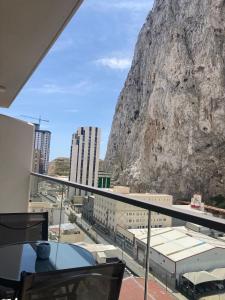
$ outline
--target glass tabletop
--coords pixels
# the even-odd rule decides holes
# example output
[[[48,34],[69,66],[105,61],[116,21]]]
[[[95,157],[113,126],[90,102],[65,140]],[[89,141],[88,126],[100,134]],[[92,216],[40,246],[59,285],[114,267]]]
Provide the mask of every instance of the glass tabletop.
[[[62,243],[53,242],[49,241],[50,247],[50,254],[48,259],[43,259],[37,258],[37,246],[41,241],[33,242],[3,246],[0,247],[0,278],[8,280],[16,281],[20,281],[20,275],[22,271],[34,273],[39,272],[48,272],[46,271],[65,269],[82,267],[96,265],[95,260],[91,253],[85,249],[77,245]]]

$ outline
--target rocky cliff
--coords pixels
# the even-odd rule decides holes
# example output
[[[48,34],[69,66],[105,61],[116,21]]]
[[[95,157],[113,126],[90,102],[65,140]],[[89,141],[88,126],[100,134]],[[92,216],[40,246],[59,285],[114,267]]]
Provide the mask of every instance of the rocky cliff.
[[[187,198],[195,191],[200,191],[206,197],[219,194],[225,194],[225,0],[156,0],[154,6],[147,19],[139,35],[131,68],[117,104],[110,135],[106,156],[106,168],[113,172],[114,179],[121,184],[129,184],[133,191],[151,191],[171,193],[177,197]]]

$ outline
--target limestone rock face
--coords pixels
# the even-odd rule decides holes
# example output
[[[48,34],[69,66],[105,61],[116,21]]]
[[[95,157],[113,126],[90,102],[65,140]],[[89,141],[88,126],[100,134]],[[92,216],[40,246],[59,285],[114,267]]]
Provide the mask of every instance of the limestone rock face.
[[[106,169],[113,172],[114,179],[119,183],[130,185],[133,191],[151,191],[171,193],[176,197],[187,198],[195,191],[199,191],[206,197],[225,193],[225,0],[156,0],[153,9],[150,13],[139,35],[131,68],[117,104],[109,139],[105,162]]]

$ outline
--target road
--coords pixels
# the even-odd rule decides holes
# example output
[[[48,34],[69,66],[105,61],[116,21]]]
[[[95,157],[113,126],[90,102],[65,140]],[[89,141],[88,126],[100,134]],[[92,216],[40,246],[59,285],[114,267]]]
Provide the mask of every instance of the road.
[[[95,227],[93,231],[92,227],[83,219],[79,218],[77,218],[77,223],[98,243],[107,245],[111,244],[118,248],[118,256],[121,260],[125,261],[128,268],[135,274],[140,277],[144,277],[145,275],[145,269],[140,265],[130,256],[128,254],[118,247],[118,245],[105,234],[103,238],[103,233],[100,231]]]

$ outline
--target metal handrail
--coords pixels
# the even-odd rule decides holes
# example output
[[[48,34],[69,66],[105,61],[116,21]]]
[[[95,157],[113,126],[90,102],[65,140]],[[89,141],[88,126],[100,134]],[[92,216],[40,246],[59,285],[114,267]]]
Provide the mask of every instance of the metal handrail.
[[[128,197],[128,196],[116,193],[113,193],[104,189],[97,188],[64,180],[49,176],[32,172],[31,171],[31,175],[32,175],[45,180],[75,188],[95,194],[103,196],[108,198],[139,207],[146,210],[151,211],[157,212],[168,216],[197,224],[212,229],[220,231],[225,232],[225,219],[221,219],[213,216],[200,214],[196,212],[184,210],[185,209],[176,208],[172,206],[159,204],[152,201],[136,199],[135,197]]]

